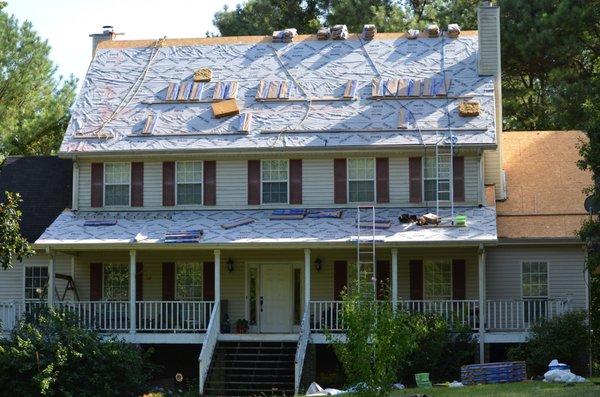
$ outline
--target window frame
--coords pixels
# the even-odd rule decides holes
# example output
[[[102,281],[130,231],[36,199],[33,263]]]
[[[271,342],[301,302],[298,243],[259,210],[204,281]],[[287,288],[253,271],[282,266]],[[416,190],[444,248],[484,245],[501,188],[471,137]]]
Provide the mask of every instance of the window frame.
[[[426,163],[428,162],[427,158],[428,159],[435,161],[436,167],[435,169],[437,170],[437,159],[433,156],[422,156],[422,182],[423,202],[428,202],[437,201],[437,193],[439,186],[439,184],[436,177],[432,178],[426,178]],[[435,186],[435,197],[429,201],[426,196],[427,192],[426,187],[426,182],[431,180],[436,181]],[[453,172],[452,166],[449,162],[449,176],[448,180],[449,188],[453,178],[452,172]],[[451,193],[448,193],[448,198],[440,201],[449,202],[451,198]],[[440,179],[440,181],[444,181],[444,179]],[[452,189],[448,189],[451,191]]]
[[[131,173],[131,162],[104,162],[103,165],[103,205],[106,207],[127,207],[131,206],[131,184],[132,180]],[[128,183],[107,183],[107,165],[116,165],[114,164],[124,165],[128,165]],[[115,186],[128,186],[127,193],[128,199],[126,204],[107,204],[106,195],[106,189],[108,185]]]
[[[23,273],[23,299],[25,303],[32,302],[47,301],[48,297],[48,291],[46,291],[46,295],[44,295],[40,298],[41,297],[33,298],[27,298],[27,292],[26,294],[27,286],[27,268],[42,268],[46,269],[47,277],[49,277],[49,265],[25,265]],[[46,280],[46,284],[49,282],[47,278]],[[41,284],[41,288],[45,287]],[[34,287],[37,288],[39,287]]]
[[[174,288],[174,298],[176,301],[193,302],[204,301],[204,262],[188,261],[184,261],[182,262],[176,262],[175,265]],[[199,270],[200,282],[199,286],[200,290],[200,296],[196,297],[183,297],[179,295],[178,286],[179,265],[197,265]]]
[[[520,273],[521,295],[522,300],[550,299],[550,261],[541,259],[529,259],[527,260],[520,260]],[[523,268],[525,263],[544,263],[546,266],[546,295],[544,296],[538,295],[540,296],[532,296],[524,294],[524,278],[523,280],[524,273]]]
[[[117,263],[102,263],[102,300],[105,301],[122,302],[129,301],[130,297],[130,279],[129,281],[130,273],[129,264],[125,263],[121,263],[115,262]],[[106,280],[106,270],[107,266],[121,266],[125,268],[126,280],[127,280],[125,288],[126,296],[121,299],[108,298],[106,292],[107,283]]]
[[[283,204],[289,205],[290,195],[289,188],[290,190],[290,178],[289,159],[260,159],[260,197],[261,205],[271,205],[275,206]],[[286,184],[286,198],[285,202],[271,203],[265,203],[263,194],[264,192],[264,183],[283,183],[284,181]],[[264,181],[263,177],[264,165],[265,162],[270,162],[272,161],[284,161],[286,164],[286,180],[274,180]]]
[[[423,295],[423,300],[453,300],[453,284],[452,263],[452,259],[427,259],[423,260],[422,273],[423,287],[422,285]],[[428,264],[442,263],[449,266],[449,295],[442,297],[437,296],[435,297],[430,296],[427,294],[426,281],[426,268]]]
[[[184,160],[182,161],[175,161],[175,175],[174,179],[175,191],[175,205],[180,206],[200,206],[204,205],[204,160]],[[178,196],[178,186],[180,183],[177,178],[179,166],[182,163],[200,163],[201,167],[200,174],[200,182],[181,182],[181,184],[190,184],[188,185],[200,184],[200,203],[184,204],[180,204]]]
[[[377,197],[377,168],[376,161],[375,157],[352,157],[346,159],[346,174],[347,202],[357,204],[371,204],[376,203]],[[350,175],[350,162],[354,160],[371,160],[373,163],[373,200],[369,201],[353,201],[350,199],[351,195],[350,188],[350,181],[363,182],[367,182],[371,180],[367,179],[355,179],[351,180]]]

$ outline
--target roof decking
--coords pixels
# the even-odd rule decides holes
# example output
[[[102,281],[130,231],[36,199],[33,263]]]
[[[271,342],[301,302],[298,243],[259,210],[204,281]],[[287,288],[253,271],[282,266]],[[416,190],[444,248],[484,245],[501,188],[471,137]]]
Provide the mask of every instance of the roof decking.
[[[354,37],[345,41],[317,41],[309,37],[299,37],[292,43],[271,43],[263,37],[165,41],[161,47],[150,41],[102,43],[91,64],[75,106],[61,149],[62,154],[98,153],[142,151],[230,150],[299,148],[366,147],[434,144],[440,138],[435,135],[453,129],[458,145],[495,146],[494,86],[492,78],[477,75],[477,34],[464,34],[455,40],[447,37],[408,40],[403,35],[383,34],[373,41],[365,42]],[[370,96],[373,78],[392,79],[441,79],[450,85],[446,96],[374,99]],[[212,80],[204,85],[201,99],[196,102],[165,102],[168,83],[191,82],[194,71],[203,67],[212,68]],[[211,109],[213,93],[217,82],[238,82],[237,101],[242,115],[215,119]],[[256,101],[259,80],[291,82],[296,86],[295,92],[289,100]],[[480,102],[482,111],[478,117],[470,118],[459,117],[457,108],[460,101],[471,98]],[[358,82],[356,98],[343,99],[344,88],[350,79]],[[412,116],[414,121],[409,129],[398,129],[400,111]],[[246,113],[252,113],[250,132],[239,131],[240,118]],[[157,117],[151,134],[142,134],[148,115]]]
[[[342,218],[329,219],[308,217],[298,220],[269,220],[272,210],[254,210],[236,211],[230,210],[135,212],[78,212],[64,211],[35,243],[40,245],[73,246],[92,244],[96,246],[132,244],[141,248],[164,245],[173,246],[163,241],[169,232],[203,231],[203,235],[199,242],[185,245],[200,248],[212,245],[246,247],[275,243],[281,246],[299,244],[306,246],[322,244],[349,244],[356,240],[356,209],[343,210]],[[430,210],[423,208],[390,208],[377,210],[377,218],[391,220],[391,227],[387,229],[377,229],[376,239],[382,243],[397,244],[432,243],[454,245],[496,242],[496,220],[494,208],[489,207],[477,208],[457,208],[457,213],[467,215],[467,227],[421,227],[414,224],[401,224],[398,219],[399,214],[423,214]],[[222,225],[249,219],[251,223],[225,229]],[[85,226],[86,221],[96,221],[109,220],[106,226]],[[135,235],[139,233],[146,238],[134,244]],[[448,210],[440,215],[449,216]]]

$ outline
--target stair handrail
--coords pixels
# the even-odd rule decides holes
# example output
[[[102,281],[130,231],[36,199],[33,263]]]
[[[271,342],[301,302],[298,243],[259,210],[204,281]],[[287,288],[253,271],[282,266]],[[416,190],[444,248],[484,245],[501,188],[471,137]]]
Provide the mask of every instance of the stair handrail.
[[[306,302],[305,304],[303,316],[300,327],[299,337],[296,351],[295,360],[295,395],[299,394],[301,379],[307,346],[309,341],[310,335],[310,329],[309,302]]]
[[[216,346],[219,332],[220,324],[218,317],[220,301],[217,300],[214,304],[200,354],[198,359],[199,363],[199,394],[204,395],[204,388],[206,380],[212,359],[213,354]]]

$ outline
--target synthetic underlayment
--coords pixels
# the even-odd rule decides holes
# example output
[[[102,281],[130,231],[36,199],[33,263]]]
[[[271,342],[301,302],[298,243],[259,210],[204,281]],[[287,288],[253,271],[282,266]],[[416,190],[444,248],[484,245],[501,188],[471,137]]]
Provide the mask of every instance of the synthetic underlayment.
[[[475,35],[457,38],[377,39],[367,42],[357,40],[335,41],[303,41],[285,44],[265,43],[99,49],[92,62],[73,110],[72,117],[61,147],[61,153],[96,152],[190,150],[346,147],[434,144],[439,138],[434,135],[452,129],[459,145],[492,145],[496,143],[493,77],[477,75],[477,39]],[[372,78],[398,78],[407,79],[440,78],[450,82],[448,98],[370,99]],[[201,103],[165,103],[167,84],[191,81],[195,70],[202,67],[212,68],[212,81],[205,85]],[[214,119],[210,103],[217,82],[238,82],[237,102],[242,114],[220,119]],[[292,97],[299,101],[258,102],[255,98],[260,80],[293,81],[297,87]],[[473,118],[458,117],[458,103],[465,98],[478,100],[482,106],[480,115]],[[400,109],[414,116],[414,128],[406,130],[397,129]],[[356,100],[340,100],[348,80],[358,80]],[[253,114],[249,133],[240,130],[240,118],[247,113]],[[149,114],[157,118],[152,134],[141,135]],[[328,97],[338,98],[334,100],[322,100]]]
[[[215,210],[193,211],[111,212],[72,212],[67,210],[61,214],[36,242],[38,244],[97,244],[132,243],[138,232],[145,237],[138,245],[163,243],[167,233],[202,230],[203,236],[198,244],[234,244],[241,245],[249,243],[349,243],[356,241],[357,229],[356,223],[357,215],[355,209],[343,210],[343,216],[339,219],[315,218],[306,218],[298,220],[269,220],[272,210]],[[402,214],[422,214],[432,209],[420,208],[383,208],[377,210],[377,218],[391,220],[391,227],[387,229],[376,229],[376,241],[384,243],[403,243],[444,242],[449,244],[465,242],[489,242],[496,241],[496,213],[494,208],[488,207],[477,208],[457,207],[455,213],[467,215],[467,227],[421,227],[414,224],[401,224],[397,217]],[[92,220],[116,220],[116,224],[109,226],[85,226],[85,222]],[[241,219],[251,219],[252,223],[226,229],[221,226]],[[450,214],[450,210],[441,210],[440,215],[448,220]]]

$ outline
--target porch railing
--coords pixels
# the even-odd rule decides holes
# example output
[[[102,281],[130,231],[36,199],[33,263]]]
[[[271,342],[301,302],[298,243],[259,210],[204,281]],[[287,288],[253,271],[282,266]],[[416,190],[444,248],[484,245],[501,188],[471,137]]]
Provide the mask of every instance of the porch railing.
[[[204,331],[207,329],[214,304],[212,301],[140,301],[136,302],[136,317],[137,315],[136,328],[139,331],[172,332],[193,332]]]
[[[0,332],[10,332],[14,327],[22,311],[19,303],[14,301],[8,302],[0,302]]]
[[[570,311],[570,305],[567,299],[546,299],[526,300],[487,300],[485,308],[485,328],[490,331],[513,330],[526,330],[543,319],[551,319]],[[404,300],[398,302],[398,307],[412,313],[434,313],[440,315],[450,322],[462,324],[473,330],[479,330],[479,302],[475,300]],[[341,318],[342,301],[310,301],[310,326],[312,332],[321,332],[327,330],[334,332],[339,332],[344,330]]]
[[[74,301],[70,302],[55,302],[55,309],[70,312],[76,315],[79,325],[84,328],[93,329],[100,331],[113,332],[124,332],[129,331],[130,327],[129,318],[129,302],[125,301]]]
[[[210,319],[200,354],[198,359],[199,363],[199,394],[204,395],[204,388],[214,351],[217,344],[220,329],[219,306],[220,302],[218,300],[214,305],[211,312]]]

